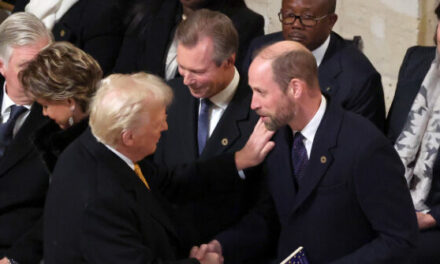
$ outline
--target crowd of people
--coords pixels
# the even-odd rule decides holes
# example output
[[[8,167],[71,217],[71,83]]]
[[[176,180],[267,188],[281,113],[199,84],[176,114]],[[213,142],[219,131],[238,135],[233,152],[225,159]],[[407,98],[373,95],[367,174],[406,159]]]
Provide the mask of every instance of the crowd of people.
[[[0,24],[1,121],[0,128],[0,264],[121,263],[199,263],[203,264],[238,263],[363,263],[440,263],[440,87],[439,48],[416,46],[408,49],[400,69],[395,97],[387,118],[380,75],[362,51],[332,30],[338,19],[335,0],[281,0],[280,21],[282,31],[264,35],[264,18],[248,8],[243,0],[135,0],[129,3],[121,0],[15,0],[14,12]],[[440,21],[440,3],[434,12]],[[440,40],[440,30],[437,26],[436,45]],[[290,257],[300,247],[301,254]]]

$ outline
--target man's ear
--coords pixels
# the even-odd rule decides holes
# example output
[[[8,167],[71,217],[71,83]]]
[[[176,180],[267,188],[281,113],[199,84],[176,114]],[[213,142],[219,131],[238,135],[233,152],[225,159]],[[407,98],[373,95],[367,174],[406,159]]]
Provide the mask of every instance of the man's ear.
[[[6,64],[4,62],[3,58],[0,58],[0,72],[2,76],[4,76],[6,71]]]
[[[131,130],[127,129],[125,131],[124,129],[122,133],[121,134],[121,143],[125,146],[133,146],[134,144],[133,132]]]
[[[337,21],[338,17],[337,14],[329,14],[329,22],[330,32]]]
[[[234,52],[230,57],[226,59],[226,64],[224,64],[228,67],[232,67],[235,66],[236,55]]]
[[[296,99],[301,97],[301,96],[304,91],[304,82],[301,80],[296,78],[292,78],[289,83],[288,86],[288,95],[291,96]]]

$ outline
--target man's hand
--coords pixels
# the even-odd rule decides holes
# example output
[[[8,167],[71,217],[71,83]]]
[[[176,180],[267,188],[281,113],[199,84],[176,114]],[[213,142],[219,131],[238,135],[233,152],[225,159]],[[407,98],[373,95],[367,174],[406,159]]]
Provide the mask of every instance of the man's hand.
[[[268,153],[272,150],[275,145],[274,141],[270,141],[270,140],[274,133],[274,131],[269,131],[265,126],[261,118],[260,118],[256,125],[245,146],[239,151],[235,153],[235,161],[237,169],[241,170],[258,165],[264,160]]]
[[[212,240],[209,244],[203,244],[199,247],[195,246],[191,249],[190,253],[190,257],[195,258],[201,262],[203,264],[209,264],[213,263],[217,264],[222,264],[224,260],[220,243],[216,240]]]
[[[432,216],[432,215],[420,212],[416,212],[418,225],[420,230],[422,230],[430,228],[436,226],[436,221]]]

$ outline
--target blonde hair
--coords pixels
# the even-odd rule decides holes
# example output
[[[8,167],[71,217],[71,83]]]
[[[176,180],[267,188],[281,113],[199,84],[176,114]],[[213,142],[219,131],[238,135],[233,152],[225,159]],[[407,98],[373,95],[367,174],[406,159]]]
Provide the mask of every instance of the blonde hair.
[[[19,73],[19,77],[26,92],[32,99],[43,99],[51,101],[58,101],[72,98],[79,104],[83,112],[88,112],[89,101],[96,91],[98,83],[102,78],[102,71],[97,61],[88,54],[68,42],[57,42],[42,50],[34,59],[30,61],[25,69]]]
[[[102,81],[98,90],[91,103],[90,121],[89,122],[92,132],[102,143],[115,147],[120,141],[121,135],[124,130],[135,129],[139,123],[140,119],[145,117],[142,113],[148,111],[148,105],[160,104],[167,106],[171,103],[173,95],[170,87],[160,78],[154,75],[145,73],[137,73],[135,74],[114,74],[109,76]]]
[[[42,21],[32,14],[23,12],[19,12],[11,15],[2,22],[0,26],[0,57],[6,66],[12,53],[12,48],[17,47],[21,47],[35,44],[46,39],[49,43],[53,41],[52,33],[48,31]]]

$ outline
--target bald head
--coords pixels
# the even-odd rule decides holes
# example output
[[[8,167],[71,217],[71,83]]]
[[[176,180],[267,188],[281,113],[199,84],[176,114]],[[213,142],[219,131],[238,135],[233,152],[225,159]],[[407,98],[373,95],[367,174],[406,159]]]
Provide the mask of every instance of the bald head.
[[[319,89],[319,86],[317,76],[317,63],[312,53],[304,46],[298,42],[292,41],[282,41],[271,45],[261,50],[257,55],[250,67],[252,67],[261,63],[270,62],[274,81],[278,84],[283,91],[287,88],[291,79],[295,78],[300,79],[307,83],[310,89]]]

